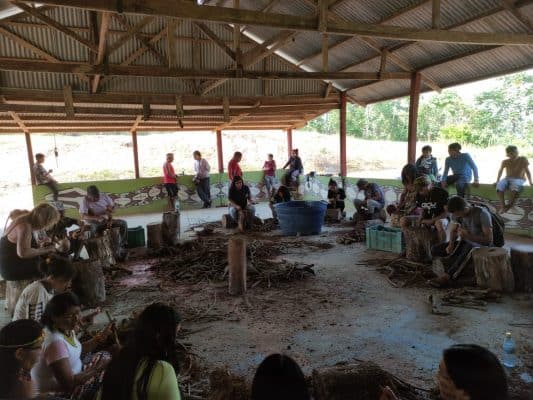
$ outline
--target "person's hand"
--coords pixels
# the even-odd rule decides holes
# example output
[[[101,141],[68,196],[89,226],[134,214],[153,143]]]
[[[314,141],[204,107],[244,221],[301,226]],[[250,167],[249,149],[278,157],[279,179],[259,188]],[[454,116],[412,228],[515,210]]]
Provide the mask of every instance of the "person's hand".
[[[480,186],[479,182],[474,182],[472,185],[473,187],[478,188]]]
[[[115,329],[116,329],[115,324],[114,322],[110,322],[105,328],[100,331],[95,335],[94,340],[99,344],[101,344],[107,341],[109,337],[113,334]]]
[[[458,235],[463,239],[468,239],[470,236],[470,232],[465,229],[461,227],[458,230]]]
[[[441,181],[441,185],[443,189],[446,189],[448,185],[447,184],[445,181]]]
[[[391,387],[387,386],[382,389],[382,390],[379,400],[400,400],[394,393],[390,388]]]
[[[449,243],[447,247],[446,248],[446,252],[447,254],[451,254],[454,250],[455,245],[453,244],[455,243]]]

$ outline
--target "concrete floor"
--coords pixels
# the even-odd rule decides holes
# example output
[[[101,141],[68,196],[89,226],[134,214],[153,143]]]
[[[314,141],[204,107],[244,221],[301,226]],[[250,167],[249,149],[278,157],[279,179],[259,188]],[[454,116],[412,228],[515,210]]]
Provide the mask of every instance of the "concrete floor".
[[[253,288],[243,297],[229,297],[225,284],[202,283],[194,285],[162,282],[150,271],[145,271],[149,265],[148,261],[131,261],[130,266],[135,272],[133,276],[124,278],[112,287],[106,306],[115,316],[126,316],[153,301],[174,302],[178,308],[188,307],[220,316],[221,320],[215,322],[184,324],[187,329],[205,329],[186,338],[194,352],[212,366],[227,366],[231,371],[251,377],[259,362],[271,352],[283,352],[294,357],[309,374],[313,368],[358,359],[371,360],[411,383],[427,388],[433,386],[433,380],[443,348],[455,343],[476,343],[487,347],[499,355],[505,332],[511,330],[517,343],[519,358],[531,357],[533,350],[533,332],[530,327],[511,327],[509,323],[533,323],[533,301],[531,295],[519,294],[504,297],[501,303],[490,303],[486,312],[453,307],[449,316],[439,316],[428,313],[427,296],[442,291],[428,288],[394,288],[373,266],[378,261],[393,258],[394,254],[367,250],[363,244],[345,245],[336,244],[332,249],[313,251],[305,247],[293,250],[282,258],[315,264],[316,276],[276,288]],[[217,220],[226,212],[226,208],[182,212],[182,233],[195,224]],[[334,243],[340,229],[344,228],[327,227],[322,234],[308,239]],[[160,214],[127,218],[130,227],[160,220]],[[531,240],[513,237],[506,242],[531,245]],[[258,212],[261,217],[270,217],[267,205],[259,205]],[[7,319],[2,306],[0,313],[0,325]],[[275,232],[264,234],[271,239]]]

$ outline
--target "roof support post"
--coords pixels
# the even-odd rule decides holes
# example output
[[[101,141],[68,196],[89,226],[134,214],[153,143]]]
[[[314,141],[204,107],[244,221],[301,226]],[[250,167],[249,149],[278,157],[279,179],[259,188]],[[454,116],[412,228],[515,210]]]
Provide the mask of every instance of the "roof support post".
[[[36,181],[35,176],[33,172],[33,167],[34,163],[33,158],[33,154],[31,138],[30,133],[27,131],[24,132],[26,142],[27,154],[29,163],[30,171],[31,183],[32,185],[36,185]]]
[[[286,128],[287,141],[287,145],[288,155],[289,159],[292,155],[293,148],[292,133],[292,128],[288,128],[287,130]]]
[[[346,141],[346,107],[347,105],[346,92],[341,92],[340,95],[340,141],[340,177],[346,177],[347,173],[347,164]]]
[[[415,163],[416,154],[417,132],[417,125],[418,111],[420,91],[421,75],[419,72],[413,74],[411,81],[410,98],[409,114],[408,129],[408,157],[407,162],[411,164]]]
[[[222,131],[220,130],[216,130],[217,153],[218,167],[218,171],[221,175],[224,171],[223,155],[222,138]]]
[[[132,130],[131,133],[133,148],[134,168],[135,179],[141,178],[140,177],[139,160],[138,153],[137,130]]]

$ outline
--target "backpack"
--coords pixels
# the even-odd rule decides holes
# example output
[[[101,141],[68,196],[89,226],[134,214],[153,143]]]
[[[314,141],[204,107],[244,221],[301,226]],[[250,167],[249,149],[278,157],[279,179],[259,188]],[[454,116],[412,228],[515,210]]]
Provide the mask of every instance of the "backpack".
[[[480,219],[480,214],[478,213],[483,209],[487,210],[491,217],[492,222],[493,236],[493,242],[494,246],[498,247],[502,247],[505,243],[504,235],[505,229],[505,222],[503,218],[499,215],[492,211],[491,207],[485,203],[481,202],[473,201],[468,202],[475,207],[473,208],[481,210],[477,213],[477,218]]]

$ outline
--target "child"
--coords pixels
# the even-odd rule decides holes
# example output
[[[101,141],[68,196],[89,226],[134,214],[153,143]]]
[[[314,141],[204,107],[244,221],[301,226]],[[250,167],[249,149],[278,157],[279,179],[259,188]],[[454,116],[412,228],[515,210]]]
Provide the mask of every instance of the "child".
[[[500,213],[505,212],[512,208],[519,194],[522,190],[525,183],[525,177],[527,176],[530,185],[533,186],[531,174],[528,167],[529,163],[526,157],[518,157],[518,151],[517,147],[511,145],[506,148],[507,159],[502,162],[497,178],[497,183],[494,184],[496,187],[501,206],[500,209]],[[508,203],[506,206],[504,195],[505,190],[511,191],[511,195]],[[500,180],[502,174],[504,169],[506,169],[506,177]]]
[[[263,168],[264,176],[264,182],[267,190],[268,198],[274,195],[273,191],[276,179],[275,175],[276,171],[276,163],[273,157],[273,154],[268,154],[268,160],[264,162]]]
[[[416,169],[418,175],[424,175],[428,176],[431,180],[433,182],[437,181],[438,169],[437,162],[436,158],[432,156],[432,147],[428,145],[422,147],[422,156],[420,156],[416,162]]]
[[[329,203],[327,207],[329,209],[340,209],[344,213],[346,195],[344,189],[338,188],[336,180],[330,179],[328,186],[328,199]]]

